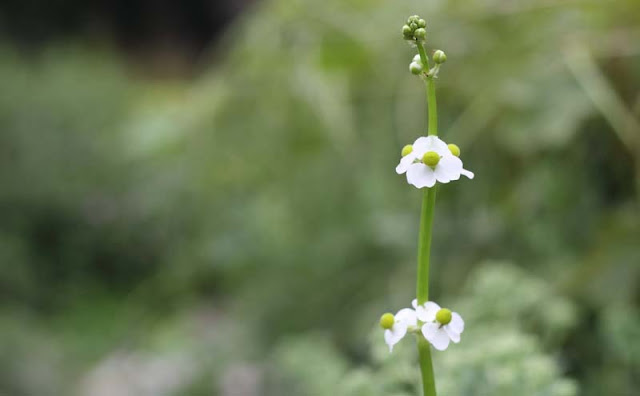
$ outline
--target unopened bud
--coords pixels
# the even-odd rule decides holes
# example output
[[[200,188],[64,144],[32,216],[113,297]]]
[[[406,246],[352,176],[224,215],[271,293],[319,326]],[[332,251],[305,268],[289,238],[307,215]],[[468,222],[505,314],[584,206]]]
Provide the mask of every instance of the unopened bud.
[[[416,62],[411,62],[410,65],[410,72],[415,75],[417,75],[421,73],[423,69],[422,65]]]
[[[436,64],[441,64],[446,62],[447,58],[446,54],[441,50],[436,50],[433,55],[433,59]]]
[[[424,40],[426,37],[426,30],[423,28],[418,28],[414,30],[414,37],[417,39]]]

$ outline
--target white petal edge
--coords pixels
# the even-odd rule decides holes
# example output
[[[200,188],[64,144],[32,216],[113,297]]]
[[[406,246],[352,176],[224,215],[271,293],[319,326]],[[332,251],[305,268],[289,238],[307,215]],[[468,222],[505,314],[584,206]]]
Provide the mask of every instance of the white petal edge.
[[[442,164],[438,163],[435,168],[434,171],[434,177],[435,175],[437,181],[441,183],[447,183],[453,179],[449,176],[449,174],[448,170],[445,164],[444,167]]]
[[[449,325],[442,326],[445,331],[448,337],[455,343],[459,343],[460,341],[460,333],[459,333],[452,329]]]
[[[407,327],[406,326],[395,324],[391,330],[385,330],[384,337],[385,343],[389,346],[390,352],[392,352],[393,346],[399,342],[406,335],[407,331]]]
[[[417,326],[417,316],[416,312],[412,309],[408,308],[404,308],[399,311],[395,314],[396,323],[400,323],[405,326]]]
[[[408,183],[418,188],[429,187],[429,188],[434,186],[436,182],[436,178],[432,169],[429,167],[421,163],[415,163],[410,166],[406,173]]]
[[[464,330],[464,321],[461,317],[457,312],[452,312],[452,317],[451,321],[448,325],[451,329],[458,333],[462,333]]]
[[[473,179],[474,177],[474,173],[470,171],[463,169],[461,171],[461,175],[463,175],[470,179]]]
[[[435,321],[435,319],[437,312],[442,308],[436,303],[431,301],[427,301],[424,305],[426,312],[426,314],[425,319],[420,319],[426,322],[431,322]]]
[[[450,338],[444,329],[440,328],[440,325],[436,323],[426,323],[421,329],[424,337],[432,344],[434,348],[441,351],[446,350],[450,342]]]
[[[447,154],[451,154],[447,144],[436,136],[419,137],[414,144],[415,148],[417,144],[419,151],[422,155],[429,151],[433,151],[437,153],[442,156]]]
[[[399,163],[396,168],[397,175],[398,174],[400,174],[405,173],[416,158],[416,157],[413,152],[412,152],[401,158],[400,162]]]
[[[456,157],[449,153],[449,154],[442,157],[438,165],[443,167],[447,175],[451,181],[458,180],[463,169],[463,165],[461,160],[457,157]]]

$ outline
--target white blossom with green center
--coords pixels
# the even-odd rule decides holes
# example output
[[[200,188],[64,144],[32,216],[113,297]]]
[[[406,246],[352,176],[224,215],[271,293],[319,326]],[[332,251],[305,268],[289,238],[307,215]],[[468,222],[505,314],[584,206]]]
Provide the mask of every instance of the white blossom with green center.
[[[459,179],[462,174],[472,180],[475,174],[463,168],[463,162],[458,158],[459,152],[456,145],[449,145],[456,148],[451,148],[443,141],[436,136],[419,137],[412,145],[408,145],[403,148],[402,153],[403,156],[396,168],[396,173],[401,174],[406,173],[408,183],[418,188],[433,187],[436,182],[445,183]]]
[[[457,313],[441,307],[434,302],[429,301],[421,306],[417,305],[417,301],[414,300],[414,305],[418,319],[425,324],[421,328],[422,335],[432,344],[434,348],[441,351],[446,350],[451,340],[455,343],[460,342],[460,336],[464,329],[464,322],[461,316]]]
[[[414,330],[418,328],[417,315],[413,309],[405,308],[397,312],[395,316],[389,313],[383,315],[380,320],[380,324],[383,329],[385,329],[384,334],[385,343],[389,346],[390,353],[393,349],[393,346],[403,339],[409,330]]]

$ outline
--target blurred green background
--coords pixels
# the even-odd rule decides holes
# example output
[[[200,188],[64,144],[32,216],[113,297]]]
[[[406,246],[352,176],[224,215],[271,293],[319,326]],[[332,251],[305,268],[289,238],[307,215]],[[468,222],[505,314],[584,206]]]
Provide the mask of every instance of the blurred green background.
[[[431,298],[461,313],[468,324],[461,343],[434,355],[437,384],[441,395],[555,396],[636,395],[640,386],[640,230],[640,4],[637,0],[585,1],[470,0],[466,1],[294,0],[159,2],[121,0],[111,3],[6,1],[0,11],[0,396],[88,395],[93,396],[419,395],[415,346],[407,339],[389,356],[376,323],[381,313],[406,307],[414,294],[417,235],[421,194],[394,172],[401,147],[425,132],[426,122],[423,84],[407,71],[414,51],[401,40],[400,27],[408,15],[419,13],[428,21],[428,47],[448,52],[438,83],[441,136],[460,145],[465,164],[477,177],[444,186],[438,192],[432,264]]]

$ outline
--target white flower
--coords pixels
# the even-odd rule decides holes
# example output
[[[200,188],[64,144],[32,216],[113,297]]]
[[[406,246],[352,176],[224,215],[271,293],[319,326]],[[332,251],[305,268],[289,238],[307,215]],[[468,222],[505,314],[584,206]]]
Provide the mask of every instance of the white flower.
[[[394,322],[391,328],[384,330],[384,339],[390,350],[392,353],[393,346],[399,342],[406,334],[409,327],[417,327],[417,316],[415,310],[408,308],[404,308],[397,312],[394,318]]]
[[[450,340],[457,344],[460,340],[460,335],[464,330],[464,322],[460,315],[447,309],[442,309],[439,305],[434,302],[428,302],[419,307],[414,300],[414,305],[418,319],[424,323],[421,330],[424,337],[438,350],[443,351],[449,346]]]
[[[418,188],[429,187],[433,187],[437,181],[441,183],[448,183],[449,181],[458,180],[462,174],[470,179],[474,177],[473,173],[464,169],[462,161],[455,155],[451,151],[449,147],[446,143],[435,136],[419,137],[412,146],[408,146],[403,149],[403,156],[396,168],[398,175],[406,172],[408,183],[413,185]],[[425,164],[425,161],[433,160],[429,164]]]

